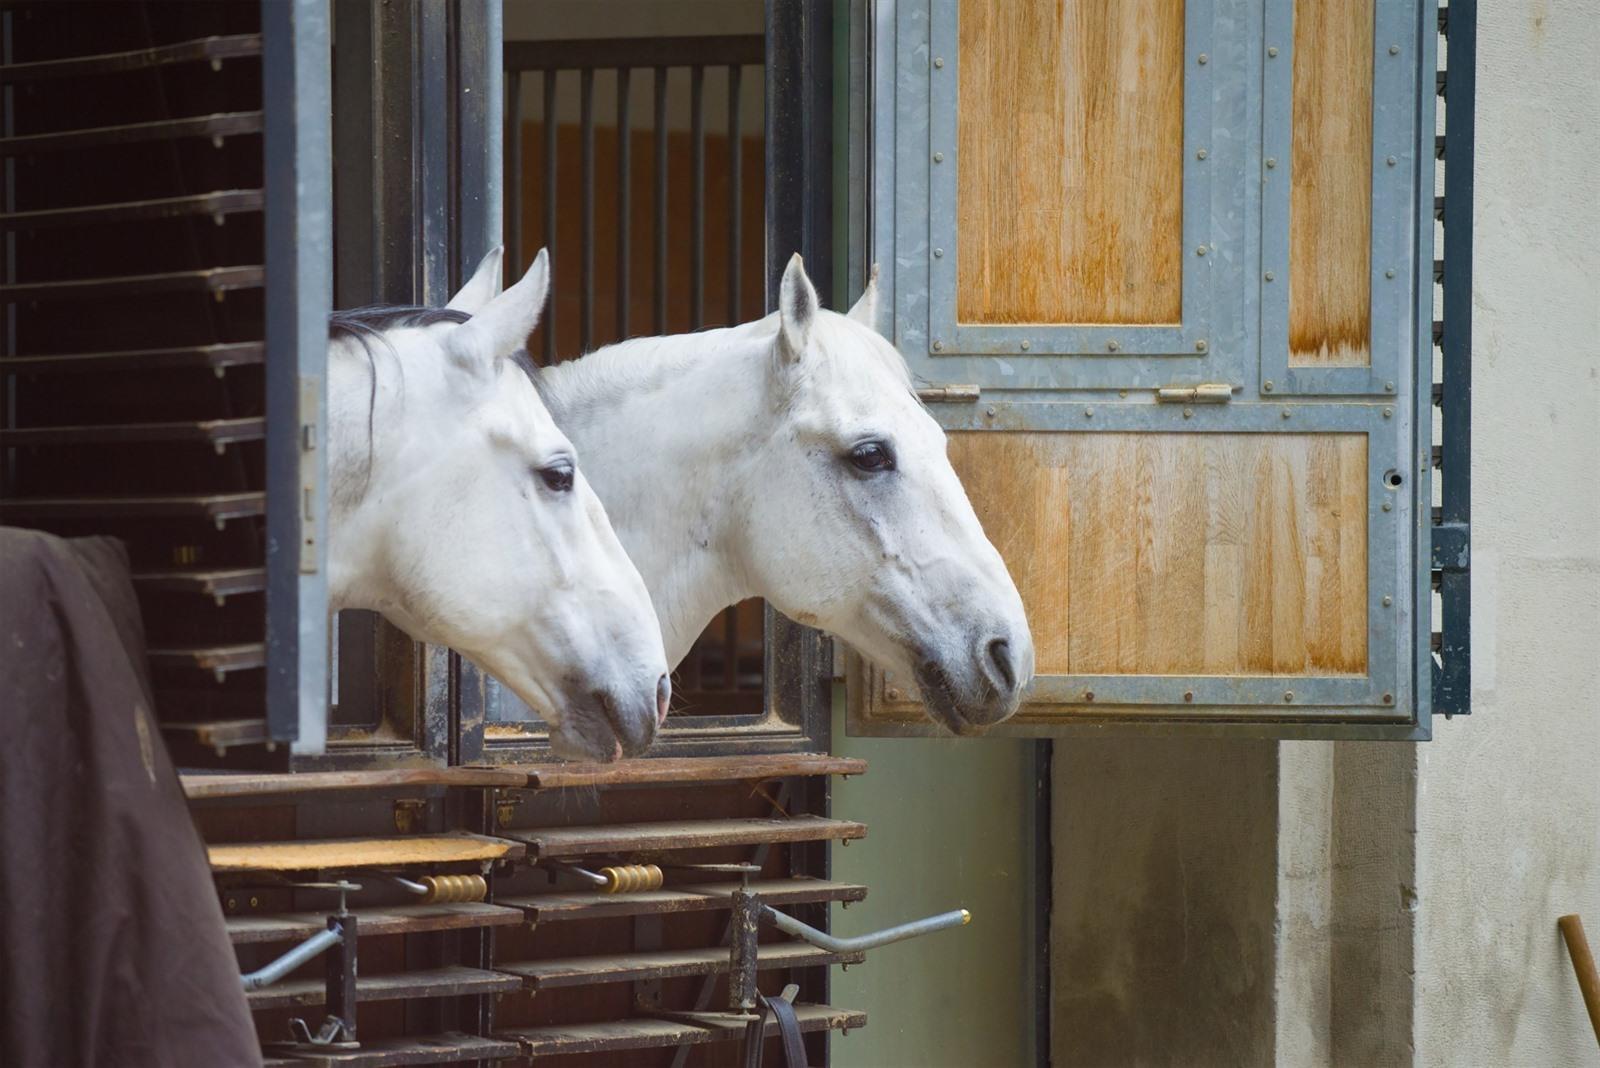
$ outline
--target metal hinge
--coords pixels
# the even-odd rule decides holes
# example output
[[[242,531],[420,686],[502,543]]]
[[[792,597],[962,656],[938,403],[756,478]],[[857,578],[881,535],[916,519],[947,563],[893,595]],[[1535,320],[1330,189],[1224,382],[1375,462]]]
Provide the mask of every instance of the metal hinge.
[[[925,403],[943,402],[948,403],[976,403],[980,396],[980,387],[976,385],[947,385],[921,388],[917,390],[917,397]]]
[[[1242,386],[1225,383],[1206,383],[1190,386],[1171,386],[1158,388],[1156,392],[1158,403],[1203,404],[1223,404],[1231,401],[1233,393],[1240,390]]]
[[[321,458],[318,451],[321,419],[321,402],[324,386],[321,376],[307,376],[300,379],[299,489],[300,533],[299,556],[299,570],[301,574],[316,574],[319,569],[320,518],[317,508],[321,478]]]

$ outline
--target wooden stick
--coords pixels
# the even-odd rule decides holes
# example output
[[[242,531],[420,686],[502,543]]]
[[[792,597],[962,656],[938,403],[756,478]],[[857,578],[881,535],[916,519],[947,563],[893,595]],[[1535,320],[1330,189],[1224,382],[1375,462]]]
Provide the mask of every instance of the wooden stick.
[[[1558,924],[1567,946],[1596,1039],[1600,1043],[1600,976],[1597,972],[1594,956],[1588,944],[1580,917],[1576,914],[1559,917]]]

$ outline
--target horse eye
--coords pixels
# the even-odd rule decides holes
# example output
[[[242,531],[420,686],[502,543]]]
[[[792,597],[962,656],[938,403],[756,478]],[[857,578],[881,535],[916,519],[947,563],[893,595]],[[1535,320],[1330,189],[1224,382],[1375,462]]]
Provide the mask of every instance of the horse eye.
[[[556,492],[569,492],[574,487],[575,471],[572,465],[566,462],[560,462],[541,468],[537,469],[537,474],[549,489]]]
[[[866,442],[855,447],[850,454],[851,462],[860,470],[870,472],[893,470],[895,466],[893,454],[884,442]]]

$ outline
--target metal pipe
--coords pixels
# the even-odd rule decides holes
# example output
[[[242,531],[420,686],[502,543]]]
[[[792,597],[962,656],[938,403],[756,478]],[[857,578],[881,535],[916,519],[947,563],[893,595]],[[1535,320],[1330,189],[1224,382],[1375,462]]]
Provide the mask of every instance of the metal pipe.
[[[241,977],[244,990],[248,992],[268,986],[341,941],[343,931],[338,927],[331,927],[317,933],[276,959],[258,970],[245,974]]]
[[[520,71],[507,71],[505,171],[503,192],[506,218],[505,229],[506,258],[509,277],[514,280],[519,277],[522,268],[523,206],[522,191],[523,173],[522,126],[522,75]]]
[[[616,340],[625,340],[628,336],[630,284],[631,176],[631,118],[630,114],[631,68],[622,67],[617,70],[617,226],[617,258],[615,276],[616,322]]]
[[[594,108],[594,70],[586,68],[580,72],[581,189],[580,194],[581,222],[580,255],[580,312],[578,354],[582,355],[591,350],[593,339],[595,288],[595,131]]]
[[[693,66],[691,70],[691,186],[690,299],[691,330],[699,330],[704,324],[705,192],[705,124],[704,101],[704,66]]]
[[[728,163],[728,232],[727,325],[735,325],[742,321],[740,310],[740,273],[742,234],[742,169],[741,66],[731,64],[728,68],[728,90],[729,94],[727,123]],[[735,669],[728,669],[725,682],[728,689],[736,688]]]
[[[653,328],[656,335],[665,334],[667,329],[667,228],[668,182],[667,68],[658,66],[655,71],[654,90],[654,206],[653,269],[654,279]]]
[[[543,104],[544,166],[544,243],[553,266],[558,258],[557,223],[558,162],[557,87],[557,70],[549,69],[544,72]],[[544,365],[548,366],[556,362],[556,340],[557,300],[547,302],[540,326],[544,333],[542,349]]]
[[[830,952],[846,953],[863,951],[910,938],[970,923],[971,915],[967,909],[959,909],[858,936],[845,938],[834,936],[810,926],[768,906],[762,905],[762,917],[784,932]]]
[[[420,896],[429,894],[431,890],[427,885],[396,874],[380,872],[370,873],[383,879],[409,892]]]

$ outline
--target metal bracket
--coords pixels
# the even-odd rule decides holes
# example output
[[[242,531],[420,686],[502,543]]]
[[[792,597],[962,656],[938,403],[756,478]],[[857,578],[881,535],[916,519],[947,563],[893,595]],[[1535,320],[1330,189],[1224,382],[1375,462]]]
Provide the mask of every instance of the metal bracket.
[[[1189,386],[1173,386],[1161,387],[1156,390],[1156,398],[1159,403],[1194,404],[1224,404],[1230,402],[1234,393],[1242,389],[1242,385],[1223,383],[1206,383]]]
[[[918,388],[917,393],[918,398],[925,403],[974,403],[979,400],[981,391],[979,385],[962,384],[926,387]]]

